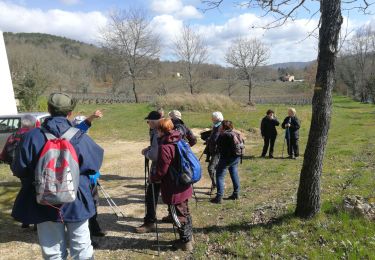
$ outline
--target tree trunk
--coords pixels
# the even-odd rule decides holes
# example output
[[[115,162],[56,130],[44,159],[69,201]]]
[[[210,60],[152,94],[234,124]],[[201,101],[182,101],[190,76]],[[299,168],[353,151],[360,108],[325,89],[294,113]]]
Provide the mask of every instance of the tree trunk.
[[[252,98],[252,80],[250,77],[248,80],[248,103],[249,105],[253,105]]]
[[[301,171],[300,180],[297,197],[297,206],[295,212],[296,216],[303,218],[310,218],[316,215],[320,209],[320,179],[322,170],[324,154],[330,125],[332,101],[332,91],[335,80],[335,68],[336,57],[338,49],[338,41],[342,22],[341,7],[341,0],[321,0],[321,26],[319,32],[319,43],[318,66],[312,104],[312,118],[308,140],[305,152],[303,166]]]
[[[136,85],[135,78],[132,77],[132,88],[135,99],[135,102],[138,103],[139,103],[138,95],[136,89]]]

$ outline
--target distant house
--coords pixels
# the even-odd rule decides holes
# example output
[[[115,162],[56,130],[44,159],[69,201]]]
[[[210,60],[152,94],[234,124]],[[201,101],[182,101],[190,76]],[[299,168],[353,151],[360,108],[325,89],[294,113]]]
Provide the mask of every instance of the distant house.
[[[295,77],[294,75],[290,75],[288,72],[285,76],[280,77],[280,80],[284,82],[293,82],[295,81]]]

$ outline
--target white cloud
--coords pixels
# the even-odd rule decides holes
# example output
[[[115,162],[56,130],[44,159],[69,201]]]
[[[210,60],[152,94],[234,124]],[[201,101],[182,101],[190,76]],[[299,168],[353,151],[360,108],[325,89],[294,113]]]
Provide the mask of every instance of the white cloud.
[[[176,17],[183,19],[199,19],[203,18],[202,12],[201,14],[195,7],[191,5],[186,5],[188,6],[185,6],[180,10],[176,13]]]
[[[60,2],[64,3],[62,4],[70,5],[74,5],[80,3],[80,0],[60,0]]]
[[[42,11],[41,9],[28,9],[22,6],[1,2],[0,3],[0,30],[14,32],[34,32],[45,33],[68,37],[74,39],[90,43],[96,43],[99,36],[99,29],[105,26],[107,22],[107,18],[100,12],[71,12],[54,9],[46,11]]]
[[[161,14],[170,14],[174,12],[176,12],[182,9],[183,7],[182,1],[180,0],[153,0],[151,4],[151,9],[155,12]]]
[[[151,10],[160,15],[171,15],[179,19],[198,19],[203,18],[203,17],[202,13],[197,10],[193,5],[184,5],[183,1],[181,0],[152,0],[151,5]]]

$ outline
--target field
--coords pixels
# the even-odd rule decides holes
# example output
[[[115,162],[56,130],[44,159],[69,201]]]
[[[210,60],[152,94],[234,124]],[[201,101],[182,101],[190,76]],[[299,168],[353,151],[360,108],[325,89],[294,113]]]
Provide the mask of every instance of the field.
[[[204,179],[196,185],[198,207],[193,199],[190,204],[193,218],[196,245],[193,254],[186,254],[172,251],[169,242],[174,239],[172,226],[168,224],[161,224],[161,259],[195,258],[228,259],[252,259],[256,258],[275,259],[374,259],[375,245],[375,223],[359,215],[346,212],[343,208],[343,199],[349,195],[359,195],[375,203],[375,106],[357,103],[343,97],[335,97],[332,121],[322,179],[322,212],[313,220],[301,220],[293,216],[300,171],[303,159],[293,160],[281,159],[283,141],[281,128],[276,145],[276,159],[260,159],[262,140],[259,133],[259,123],[269,106],[259,105],[251,109],[243,107],[235,111],[223,111],[226,118],[232,120],[236,127],[244,131],[247,137],[247,150],[243,163],[240,167],[241,189],[241,200],[237,202],[225,202],[221,205],[213,205],[209,203],[209,196],[205,194],[209,187],[206,169],[204,173]],[[96,259],[147,259],[157,257],[154,234],[148,235],[137,235],[132,232],[133,227],[141,224],[144,210],[143,197],[143,159],[139,151],[148,144],[147,128],[143,118],[152,108],[145,104],[119,105],[86,105],[76,108],[78,114],[88,114],[98,107],[105,112],[104,118],[95,122],[89,134],[105,148],[105,162],[102,170],[103,176],[101,183],[112,196],[127,217],[117,221],[103,198],[99,210],[99,221],[108,233],[108,237],[95,239],[101,246],[95,253]],[[32,230],[21,230],[18,223],[13,222],[10,216],[11,208],[19,187],[19,181],[11,175],[7,167],[0,165],[0,245],[1,259],[40,259],[40,252],[36,235]],[[184,121],[197,133],[210,125],[210,113],[186,112],[183,116]],[[311,106],[296,106],[297,114],[302,121],[301,140],[301,151],[304,151],[311,117]],[[280,120],[286,113],[286,106],[272,106]],[[163,204],[158,211],[158,218],[166,215],[166,208]],[[229,196],[232,186],[228,176],[225,190]],[[199,156],[204,146],[200,143],[193,149]]]

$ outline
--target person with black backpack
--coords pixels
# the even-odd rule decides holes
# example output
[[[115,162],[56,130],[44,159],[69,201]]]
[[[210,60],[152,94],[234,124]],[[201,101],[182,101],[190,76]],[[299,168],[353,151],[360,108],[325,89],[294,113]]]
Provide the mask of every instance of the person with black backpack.
[[[233,129],[233,123],[227,120],[223,120],[219,130],[220,135],[217,140],[218,150],[220,154],[220,158],[217,167],[216,171],[217,193],[216,197],[211,200],[212,203],[221,204],[224,193],[224,179],[228,168],[234,189],[232,195],[225,199],[230,200],[239,200],[240,182],[238,174],[238,166],[240,162],[241,158],[242,150],[244,146],[244,142],[243,139],[238,132]]]
[[[21,117],[21,125],[19,129],[13,134],[9,136],[3,149],[0,155],[0,161],[2,161],[6,163],[7,164],[11,165],[15,158],[16,150],[23,136],[32,129],[36,127],[36,121],[37,121],[35,117],[27,114]]]
[[[275,140],[276,140],[277,134],[276,126],[279,126],[279,122],[275,116],[275,114],[273,110],[269,109],[266,114],[266,116],[262,119],[261,124],[261,134],[264,141],[263,151],[262,152],[261,157],[265,158],[268,148],[269,146],[269,157],[270,159],[274,158],[273,156]]]

